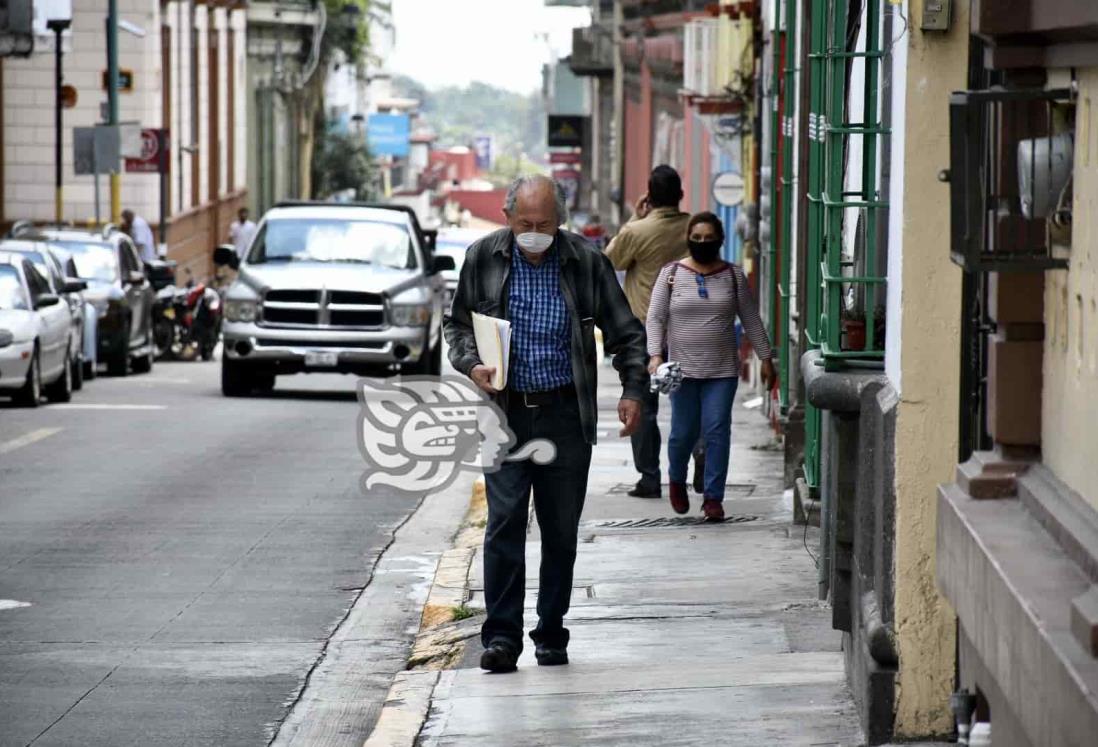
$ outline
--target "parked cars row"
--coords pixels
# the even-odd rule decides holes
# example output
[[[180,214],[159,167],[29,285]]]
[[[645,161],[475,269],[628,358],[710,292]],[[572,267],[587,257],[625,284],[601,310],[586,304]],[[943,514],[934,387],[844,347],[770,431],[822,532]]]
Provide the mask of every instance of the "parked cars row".
[[[101,362],[113,376],[151,371],[155,356],[152,329],[154,291],[148,273],[128,235],[110,225],[101,230],[17,224],[0,243],[0,395],[9,395],[27,406],[36,406],[43,392],[50,401],[67,401],[87,378],[94,377]]]

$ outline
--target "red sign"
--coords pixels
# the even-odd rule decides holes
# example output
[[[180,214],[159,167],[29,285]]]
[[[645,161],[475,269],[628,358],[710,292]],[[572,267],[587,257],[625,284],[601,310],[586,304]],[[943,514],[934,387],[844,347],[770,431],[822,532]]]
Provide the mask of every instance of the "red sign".
[[[570,152],[549,152],[549,160],[550,164],[579,164],[581,161],[581,154]]]
[[[141,129],[141,156],[137,158],[125,158],[125,171],[129,173],[167,173],[169,140],[167,129]]]

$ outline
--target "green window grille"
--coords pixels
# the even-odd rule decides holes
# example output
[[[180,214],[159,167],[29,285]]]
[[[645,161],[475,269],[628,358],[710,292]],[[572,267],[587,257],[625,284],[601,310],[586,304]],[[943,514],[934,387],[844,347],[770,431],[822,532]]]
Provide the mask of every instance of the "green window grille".
[[[769,245],[769,286],[767,316],[768,330],[778,358],[779,380],[779,404],[783,415],[787,412],[789,403],[790,362],[790,282],[792,263],[792,217],[795,201],[794,159],[797,69],[796,54],[797,0],[776,0],[774,4],[773,33],[772,109],[770,149],[771,177],[770,189],[771,219],[771,239]]]
[[[861,21],[849,17],[850,4],[844,0],[804,0],[810,3],[809,51],[806,81],[810,108],[808,113],[807,242],[805,249],[806,306],[805,335],[810,348],[820,350],[822,364],[829,370],[857,367],[881,368],[884,356],[883,319],[886,286],[882,211],[889,209],[881,194],[877,155],[881,137],[890,131],[881,124],[880,101],[881,63],[881,0],[865,0]],[[810,486],[819,487],[821,413],[806,402],[805,477]],[[862,121],[849,121],[851,69],[855,60],[863,60]],[[851,152],[861,152],[860,175],[852,179],[846,164]],[[844,239],[844,225],[853,230],[852,239]],[[864,27],[859,35],[857,23]]]

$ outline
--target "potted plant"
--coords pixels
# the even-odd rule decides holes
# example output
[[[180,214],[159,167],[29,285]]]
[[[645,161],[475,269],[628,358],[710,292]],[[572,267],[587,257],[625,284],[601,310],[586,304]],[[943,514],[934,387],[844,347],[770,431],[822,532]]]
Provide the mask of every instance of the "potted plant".
[[[846,309],[843,313],[841,321],[843,336],[841,346],[843,350],[852,351],[860,351],[865,349],[866,339],[866,322],[864,312],[858,309]]]

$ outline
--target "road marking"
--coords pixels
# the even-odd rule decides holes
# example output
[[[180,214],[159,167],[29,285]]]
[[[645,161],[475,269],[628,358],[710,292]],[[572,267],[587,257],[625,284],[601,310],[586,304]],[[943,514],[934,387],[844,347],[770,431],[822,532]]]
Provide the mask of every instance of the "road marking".
[[[22,436],[0,444],[0,454],[5,454],[49,437],[64,429],[59,428],[43,428],[33,431]]]
[[[168,409],[167,406],[161,405],[117,404],[104,404],[84,403],[82,404],[59,404],[53,405],[48,409],[55,410],[63,409],[74,410],[129,410],[134,411],[163,410]]]
[[[0,611],[8,609],[16,609],[31,606],[31,603],[25,602],[21,602],[16,600],[0,599]]]

